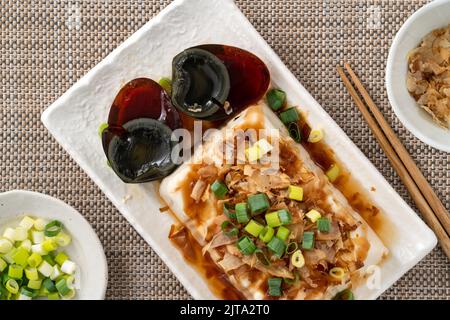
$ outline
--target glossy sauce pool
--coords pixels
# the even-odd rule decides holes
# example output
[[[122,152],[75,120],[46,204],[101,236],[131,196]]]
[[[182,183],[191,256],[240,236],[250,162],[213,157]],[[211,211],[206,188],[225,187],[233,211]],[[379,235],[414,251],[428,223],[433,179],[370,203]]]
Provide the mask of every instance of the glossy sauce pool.
[[[308,143],[304,137],[308,137],[310,130],[309,125],[301,119],[298,123],[303,137],[301,144],[308,152],[314,162],[325,171],[333,164],[338,164],[341,170],[340,176],[332,183],[345,197],[353,209],[361,215],[361,216],[381,239],[386,244],[392,241],[394,233],[392,228],[386,220],[384,214],[371,202],[369,194],[353,177],[342,161],[337,158],[332,149],[323,142],[313,143]],[[173,244],[179,249],[186,261],[198,271],[206,280],[211,290],[218,298],[223,299],[231,300],[244,298],[240,292],[228,281],[223,272],[208,255],[202,255],[202,248],[186,228],[184,228],[179,222],[172,226],[169,237]],[[189,194],[186,190],[191,190],[193,181],[197,180],[194,171],[180,188],[186,189],[183,193],[184,197],[186,214],[193,218],[202,213],[202,204],[196,204],[190,199]],[[370,192],[376,192],[375,188],[371,188]],[[262,118],[260,123],[263,123]]]

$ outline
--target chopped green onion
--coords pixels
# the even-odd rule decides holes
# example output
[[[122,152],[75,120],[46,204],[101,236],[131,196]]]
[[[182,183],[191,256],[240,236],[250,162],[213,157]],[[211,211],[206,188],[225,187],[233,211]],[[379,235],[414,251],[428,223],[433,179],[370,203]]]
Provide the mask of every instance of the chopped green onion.
[[[3,234],[3,237],[11,241],[12,242],[16,241],[15,240],[15,230],[11,228],[7,228],[7,230],[6,228]]]
[[[306,212],[306,217],[308,217],[311,221],[312,222],[314,223],[315,222],[320,218],[321,218],[321,215],[317,210],[313,209],[311,210],[307,213]]]
[[[33,244],[39,244],[43,242],[44,242],[45,238],[44,232],[42,231],[32,231],[31,233]]]
[[[164,89],[169,96],[171,95],[172,89],[172,83],[171,79],[170,79],[166,77],[162,77],[158,82],[160,86]]]
[[[32,253],[36,253],[42,256],[47,255],[48,253],[47,251],[43,249],[42,243],[40,243],[38,244],[32,245],[31,249]]]
[[[51,281],[52,280],[55,280],[59,278],[62,274],[60,267],[58,265],[54,265],[53,268],[53,270],[50,276]]]
[[[330,226],[331,228],[330,221],[326,218],[319,218],[317,221],[317,227],[320,232],[322,232],[326,233],[330,231]]]
[[[314,232],[308,231],[306,232],[304,232],[303,235],[302,248],[308,250],[312,249],[314,246]]]
[[[56,256],[54,260],[61,266],[65,261],[69,259],[69,257],[64,253],[66,252],[59,252]]]
[[[239,203],[235,205],[236,216],[238,224],[239,223],[246,223],[250,220],[250,216],[249,216],[247,203]]]
[[[74,298],[76,293],[74,289],[72,287],[67,294],[62,297],[65,300],[73,299]]]
[[[284,241],[286,241],[289,236],[290,232],[291,231],[287,228],[282,226],[280,226],[277,231],[276,237]]]
[[[27,239],[28,235],[28,230],[23,227],[19,227],[21,226],[14,228],[14,240],[17,241],[22,241],[26,239]]]
[[[280,115],[279,115],[282,122],[286,125],[290,124],[288,123],[297,122],[299,119],[299,115],[297,111],[296,107],[291,107],[280,113]]]
[[[267,225],[273,228],[277,227],[281,225],[281,222],[277,211],[269,213],[268,212],[265,216],[265,219],[267,223]]]
[[[255,237],[258,237],[261,232],[264,228],[265,227],[254,220],[250,220],[250,222],[245,226],[244,230],[250,234]]]
[[[13,256],[17,249],[13,247],[11,250],[2,256],[3,260],[4,260],[9,264],[10,264],[14,263]]]
[[[19,289],[19,285],[15,279],[10,279],[6,282],[5,287],[10,293],[14,294],[18,293]]]
[[[32,298],[34,294],[33,295],[33,291],[25,287],[22,287],[20,291],[20,294],[26,296],[30,298]]]
[[[0,273],[4,271],[8,265],[1,257],[0,260]]]
[[[15,252],[13,256],[12,256],[14,263],[15,263],[23,267],[26,267],[28,263],[27,261],[29,257],[29,253],[28,252],[25,248],[21,247],[19,247]]]
[[[262,193],[252,195],[248,197],[248,204],[252,215],[256,215],[265,212],[270,206],[269,200],[266,194]]]
[[[53,237],[57,235],[62,229],[63,226],[61,222],[57,220],[53,220],[45,226],[44,232],[45,236],[49,237]]]
[[[101,123],[98,128],[98,134],[101,138],[102,137],[103,131],[109,127],[108,123]]]
[[[38,254],[36,253],[32,253],[29,257],[27,261],[29,266],[34,268],[38,266],[42,261],[42,257]]]
[[[287,254],[291,254],[295,252],[298,248],[298,246],[297,242],[293,241],[289,243],[286,248],[286,252]]]
[[[37,290],[41,288],[42,284],[42,280],[38,279],[36,280],[32,280],[28,281],[28,282],[27,286],[31,289]]]
[[[53,271],[53,266],[46,261],[44,260],[40,265],[38,268],[38,271],[43,275],[46,277],[50,277]]]
[[[17,279],[21,279],[23,275],[23,267],[17,264],[10,264],[8,271],[8,275],[10,278]]]
[[[304,266],[305,264],[305,260],[303,255],[301,251],[302,250],[298,250],[294,252],[291,257],[291,262],[294,267],[300,268]]]
[[[328,170],[326,171],[326,175],[331,183],[332,182],[333,182],[339,177],[340,173],[340,169],[338,165],[336,164],[332,164]]]
[[[271,296],[281,296],[282,294],[281,289],[282,279],[280,278],[269,278],[268,281],[268,294]]]
[[[299,186],[291,185],[290,185],[288,189],[288,198],[294,200],[299,201],[303,201],[303,188]]]
[[[27,252],[30,252],[31,250],[32,243],[31,242],[29,239],[27,239],[25,240],[20,243],[20,247],[26,249]]]
[[[73,262],[69,260],[66,260],[61,267],[61,271],[69,275],[75,274],[74,273],[76,269],[76,264]]]
[[[237,236],[239,232],[238,228],[232,223],[230,221],[226,220],[221,224],[221,228],[224,234],[230,237]],[[64,260],[67,261],[67,260],[68,259]]]
[[[48,300],[60,300],[60,296],[58,292],[52,292],[54,293],[49,293],[47,296]]]
[[[35,220],[28,216],[25,216],[21,221],[19,224],[19,225],[27,230],[31,229],[33,227]]]
[[[286,99],[286,93],[283,91],[279,89],[272,89],[267,92],[266,97],[269,106],[272,110],[276,111],[280,109],[285,103]]]
[[[42,256],[43,260],[47,262],[52,266],[54,266],[56,263],[52,256],[50,254],[46,254],[48,255]]]
[[[351,290],[347,289],[345,289],[337,294],[333,299],[334,300],[354,300],[354,296]]]
[[[274,252],[275,255],[279,258],[281,258],[285,252],[286,246],[284,242],[280,239],[276,237],[273,237],[269,243],[268,242],[267,246],[270,250]]]
[[[301,141],[301,132],[299,127],[297,123],[296,122],[292,122],[288,124],[288,131],[289,135],[295,142],[300,143]]]
[[[224,203],[223,206],[223,212],[229,219],[234,220],[236,219],[236,214],[231,207],[229,203]]]
[[[37,218],[34,223],[34,229],[36,229],[36,231],[44,231],[45,229],[45,227],[47,223],[47,221],[45,221],[45,220],[41,218]]]
[[[32,280],[38,280],[39,278],[38,272],[36,268],[31,268],[29,267],[25,269],[25,274],[27,279]]]
[[[218,199],[223,199],[226,194],[228,193],[228,189],[224,182],[219,180],[216,180],[211,186],[211,190]]]
[[[274,230],[273,228],[269,226],[265,226],[259,235],[260,240],[264,242],[265,243],[267,243],[273,238],[274,234]]]
[[[344,278],[345,274],[345,270],[343,268],[339,267],[334,267],[329,271],[329,275],[333,278],[337,280],[342,280]]]
[[[257,258],[263,265],[268,266],[270,265],[270,262],[263,250],[262,250],[259,248],[258,247],[255,251],[255,254]]]
[[[11,241],[5,238],[6,239],[0,239],[0,254],[4,254],[8,252],[12,249],[13,245]]]
[[[286,225],[291,224],[292,220],[292,216],[291,215],[287,210],[283,209],[282,209],[277,212],[278,213],[279,221],[280,221],[282,225]]]
[[[68,234],[62,231],[55,237],[56,242],[58,246],[64,247],[70,244],[71,242],[71,236]]]
[[[57,291],[57,290],[54,283],[50,278],[46,278],[43,282],[42,284],[45,289],[49,292],[52,293]]]
[[[250,255],[254,253],[256,249],[256,247],[253,241],[247,236],[242,236],[244,237],[240,238],[237,244],[238,247],[241,252],[245,255]]]
[[[69,293],[70,289],[67,285],[66,280],[67,279],[62,278],[55,284],[56,288],[61,295],[63,296]]]

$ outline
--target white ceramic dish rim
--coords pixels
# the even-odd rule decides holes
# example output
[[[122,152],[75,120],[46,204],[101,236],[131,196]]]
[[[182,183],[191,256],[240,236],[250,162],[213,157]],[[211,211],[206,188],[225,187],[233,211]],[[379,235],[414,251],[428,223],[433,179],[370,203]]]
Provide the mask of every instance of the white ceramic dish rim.
[[[13,190],[0,193],[0,203],[9,202],[11,197],[21,196],[28,199],[31,203],[40,204],[39,208],[34,211],[31,209],[26,212],[22,212],[12,213],[5,217],[0,215],[1,221],[7,223],[21,217],[25,214],[36,215],[36,211],[45,211],[45,217],[41,214],[38,216],[50,219],[57,219],[63,222],[74,241],[80,244],[82,252],[77,252],[77,256],[82,255],[86,256],[88,252],[91,257],[95,257],[95,261],[87,261],[96,268],[92,274],[95,278],[97,282],[95,288],[91,287],[88,296],[81,295],[82,299],[102,300],[105,298],[108,279],[108,269],[105,254],[101,243],[97,235],[88,222],[79,212],[69,205],[62,201],[46,194],[25,190]],[[46,211],[46,204],[50,203],[59,208],[58,212],[50,212]],[[81,269],[81,278],[86,277],[87,270]],[[73,244],[70,244],[71,250],[77,250]],[[83,293],[83,286],[79,289]],[[24,204],[25,208],[30,204]],[[70,223],[64,223],[71,219]],[[20,208],[21,204],[16,205]]]
[[[326,143],[334,142],[339,158],[351,160],[359,177],[360,182],[372,183],[379,191],[379,200],[374,203],[387,212],[401,211],[402,215],[406,216],[411,224],[408,228],[412,228],[423,235],[424,239],[420,242],[414,242],[406,247],[405,256],[408,260],[395,269],[391,267],[386,269],[389,273],[389,278],[384,280],[380,288],[373,291],[364,299],[373,299],[377,297],[397,280],[408,270],[425,256],[436,244],[436,238],[431,231],[392,188],[370,162],[312,97],[287,68],[276,54],[267,44],[231,0],[211,0],[207,2],[216,13],[219,5],[224,9],[233,10],[233,19],[246,29],[243,38],[249,40],[258,45],[259,54],[265,55],[264,61],[270,61],[273,69],[272,79],[275,84],[283,82],[289,96],[307,109],[310,114],[308,118],[312,123],[321,121],[326,123],[330,136],[337,136],[341,138],[326,141]],[[160,230],[146,230],[142,227],[147,221],[138,219],[148,219],[140,213],[129,211],[137,204],[125,202],[120,196],[125,188],[114,174],[109,171],[106,177],[103,172],[96,171],[95,164],[91,165],[92,159],[88,159],[77,151],[71,144],[71,138],[66,136],[67,130],[61,122],[59,111],[70,100],[77,90],[88,88],[97,72],[113,64],[121,52],[134,45],[149,32],[160,27],[165,18],[184,5],[206,5],[198,0],[175,0],[158,15],[141,28],[96,66],[44,112],[42,116],[42,121],[55,138],[96,183],[130,223],[152,247],[192,295],[196,299],[211,297],[211,293],[205,293],[206,285],[199,274],[190,267],[186,270],[186,264],[181,256],[173,256],[175,248],[163,249],[165,244],[157,241],[163,241],[159,234]],[[145,184],[139,191],[149,192],[154,190],[153,184]],[[402,235],[406,233],[407,226],[395,224]],[[107,183],[110,179],[117,184],[112,187]],[[408,251],[412,246],[415,251]],[[371,186],[365,185],[368,191]],[[342,146],[343,154],[339,154]],[[94,131],[97,131],[98,123]],[[329,139],[326,134],[325,140]],[[226,12],[220,11],[222,15]]]
[[[443,4],[448,3],[448,0],[435,0],[423,6],[409,17],[399,30],[395,36],[389,51],[386,69],[386,75],[385,80],[388,98],[396,115],[405,127],[408,130],[415,136],[423,142],[437,149],[450,153],[450,138],[448,144],[442,143],[424,134],[422,130],[412,123],[404,116],[396,94],[393,89],[393,73],[395,69],[394,66],[394,58],[398,49],[402,42],[401,40],[407,35],[410,28],[421,17],[430,11],[434,10]],[[427,121],[427,123],[431,121],[431,115],[429,120],[422,119],[421,123]],[[450,132],[443,132],[443,134],[450,136]],[[405,74],[405,87],[406,85],[406,72]],[[432,30],[427,31],[431,32]]]

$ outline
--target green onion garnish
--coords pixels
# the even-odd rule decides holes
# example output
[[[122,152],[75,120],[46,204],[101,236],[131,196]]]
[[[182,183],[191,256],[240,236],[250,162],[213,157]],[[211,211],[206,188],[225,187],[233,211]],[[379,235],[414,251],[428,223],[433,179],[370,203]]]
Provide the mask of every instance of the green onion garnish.
[[[354,296],[351,290],[347,289],[345,289],[337,294],[333,299],[334,300],[354,300]]]
[[[262,250],[259,248],[258,247],[255,251],[255,254],[257,258],[263,265],[268,266],[270,265],[270,262],[263,250]]]
[[[291,138],[295,141],[299,143],[301,142],[301,132],[299,127],[297,123],[296,122],[292,122],[288,124],[288,132]]]
[[[53,220],[45,226],[44,232],[45,236],[49,237],[53,237],[57,235],[62,229],[63,226],[61,222],[57,220]]]
[[[216,180],[211,186],[211,190],[218,199],[223,199],[226,194],[228,193],[228,189],[224,182],[219,180]]]
[[[240,251],[245,255],[250,255],[254,253],[256,249],[256,247],[252,240],[247,236],[243,236],[243,237],[239,239],[237,245]]]
[[[58,248],[69,245],[71,241],[70,235],[64,232],[62,223],[56,220],[50,222],[40,219],[36,219],[26,216],[20,222],[18,227],[6,229],[0,242],[0,300],[29,300],[40,297],[71,299],[75,296],[76,292],[72,285],[74,277],[70,276],[75,272],[77,267],[75,263],[69,260],[68,255],[63,252],[57,252]],[[67,291],[62,280],[64,280],[69,291]],[[59,283],[57,289],[54,282]]]
[[[281,289],[282,279],[280,278],[269,278],[268,281],[268,294],[271,296],[281,296],[282,294]]]
[[[67,295],[70,291],[70,289],[67,284],[65,278],[62,278],[55,284],[57,291],[63,296]]]
[[[291,224],[292,220],[292,216],[291,215],[287,210],[283,209],[282,209],[278,211],[278,216],[280,221],[282,225],[286,225]]]
[[[108,124],[107,123],[103,123],[99,126],[98,131],[98,133],[101,138],[102,136],[102,134],[104,130],[108,128]]]
[[[286,125],[290,124],[288,123],[297,122],[299,119],[299,115],[296,108],[295,107],[291,107],[280,113],[280,118],[282,122]]]
[[[314,232],[308,231],[306,232],[304,232],[303,235],[302,248],[308,250],[312,249],[314,246]]]
[[[317,221],[317,227],[320,232],[322,232],[326,233],[330,231],[330,221],[326,218],[319,218]]]
[[[261,232],[264,228],[265,227],[254,220],[250,220],[248,224],[245,226],[244,230],[250,234],[255,237],[258,237]]]
[[[289,236],[290,232],[291,231],[287,228],[282,226],[280,226],[277,231],[276,237],[284,241],[286,241]]]
[[[279,258],[281,258],[285,252],[286,246],[283,240],[282,240],[277,237],[273,237],[267,245],[267,246],[270,250],[274,252],[275,255]]]
[[[273,228],[269,226],[265,226],[259,235],[260,240],[264,242],[265,243],[267,243],[273,238],[274,234],[274,230]]]
[[[256,215],[265,212],[270,206],[269,200],[266,194],[262,193],[252,195],[248,197],[248,204],[252,215]]]
[[[235,205],[236,218],[238,223],[247,223],[250,219],[250,217],[248,211],[248,207],[246,203],[239,203]]]
[[[224,234],[230,237],[237,236],[239,232],[238,228],[232,223],[230,221],[226,220],[221,224],[221,228]]]
[[[169,96],[171,95],[172,85],[172,80],[166,77],[162,77],[158,82],[161,87],[166,91]]]
[[[281,225],[281,222],[277,211],[269,213],[268,212],[265,216],[265,219],[267,223],[267,225],[273,228],[277,227]]]
[[[270,89],[266,95],[267,101],[270,108],[275,111],[279,110],[285,103],[286,99],[286,93],[283,91],[279,89]]]
[[[47,291],[51,293],[56,292],[57,292],[57,290],[54,283],[50,278],[46,278],[43,282],[42,285]]]
[[[291,254],[295,252],[298,248],[298,243],[293,241],[289,243],[286,248],[286,252],[287,254]]]
[[[234,220],[236,219],[236,214],[229,203],[224,203],[223,206],[223,212],[229,219]]]

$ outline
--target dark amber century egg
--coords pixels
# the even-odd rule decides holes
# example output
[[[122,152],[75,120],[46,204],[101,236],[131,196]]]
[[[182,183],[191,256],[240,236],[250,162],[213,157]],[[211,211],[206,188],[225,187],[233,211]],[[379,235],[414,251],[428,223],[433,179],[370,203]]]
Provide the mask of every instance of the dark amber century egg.
[[[261,99],[267,91],[270,81],[270,74],[265,64],[255,55],[242,49],[230,46],[211,44],[189,48],[173,58],[172,101],[176,108],[194,118],[208,120],[219,120],[224,119]]]
[[[111,108],[108,120],[108,126],[102,133],[102,140],[104,151],[113,170],[125,183],[141,183],[160,179],[171,173],[177,167],[171,160],[171,151],[174,144],[171,140],[172,130],[180,127],[181,123],[178,113],[171,103],[170,99],[159,84],[150,79],[140,78],[129,82],[121,89],[115,99]]]

